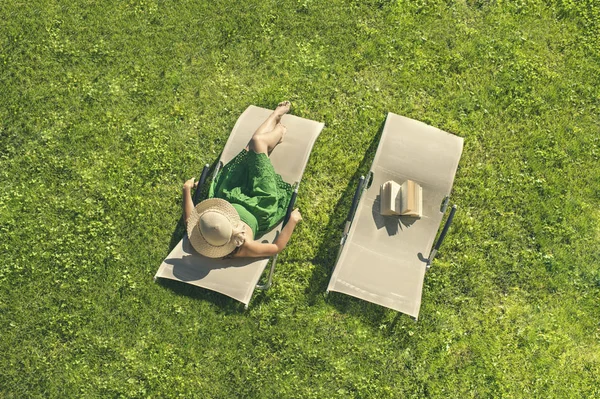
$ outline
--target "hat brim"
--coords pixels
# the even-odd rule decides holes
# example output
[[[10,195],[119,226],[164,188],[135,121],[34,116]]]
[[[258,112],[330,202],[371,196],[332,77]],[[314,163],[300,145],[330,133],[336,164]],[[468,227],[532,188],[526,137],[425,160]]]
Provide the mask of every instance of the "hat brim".
[[[236,247],[234,240],[230,239],[225,245],[218,246],[211,245],[203,236],[199,226],[199,222],[202,214],[208,211],[220,213],[227,218],[233,227],[238,225],[240,221],[239,215],[235,209],[228,201],[218,198],[210,198],[199,203],[189,217],[187,223],[187,231],[189,240],[195,250],[202,255],[211,258],[221,258],[232,252]]]

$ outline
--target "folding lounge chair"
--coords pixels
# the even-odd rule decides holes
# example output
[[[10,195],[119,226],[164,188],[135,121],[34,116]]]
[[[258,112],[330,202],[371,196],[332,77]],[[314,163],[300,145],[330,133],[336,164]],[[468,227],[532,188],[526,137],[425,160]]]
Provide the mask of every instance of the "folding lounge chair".
[[[340,292],[393,309],[417,318],[419,313],[424,276],[444,237],[457,207],[453,207],[436,245],[432,251],[433,243],[448,204],[448,200],[463,147],[463,139],[418,121],[394,114],[388,113],[380,142],[368,178],[361,177],[347,221],[338,256],[327,290]],[[381,184],[393,180],[400,184],[408,179],[418,182],[422,188],[423,209],[421,218],[402,216],[381,216],[379,212],[380,201],[379,197]]]
[[[268,289],[271,283],[277,257],[273,257],[267,283],[262,286],[256,286],[270,258],[256,259],[244,258],[222,259],[210,259],[198,254],[192,247],[186,234],[162,263],[154,278],[168,278],[219,292],[244,303],[247,307],[255,288]],[[272,242],[280,231],[284,223],[288,219],[296,198],[299,184],[315,141],[325,124],[287,114],[282,117],[282,122],[288,129],[283,141],[271,153],[270,158],[275,170],[282,176],[283,180],[293,185],[294,193],[288,207],[288,213],[283,222],[259,239],[264,242]],[[214,172],[215,177],[219,169],[238,154],[247,144],[255,131],[266,118],[271,114],[272,110],[251,106],[244,111],[237,121],[221,155]],[[208,173],[208,165],[205,165],[196,193],[198,193]]]

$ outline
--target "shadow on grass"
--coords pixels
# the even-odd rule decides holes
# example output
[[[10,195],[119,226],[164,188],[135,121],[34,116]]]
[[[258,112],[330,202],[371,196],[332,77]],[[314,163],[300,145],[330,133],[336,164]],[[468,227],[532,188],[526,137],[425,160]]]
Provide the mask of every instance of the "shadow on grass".
[[[385,123],[385,119],[381,125],[378,132],[371,142],[357,170],[352,177],[335,207],[334,212],[325,231],[325,236],[313,261],[316,266],[310,280],[306,293],[309,305],[313,305],[323,298],[341,312],[355,316],[378,328],[385,320],[389,320],[392,311],[384,307],[343,294],[332,292],[325,294],[337,257],[344,226],[360,176],[367,176],[379,144]],[[401,318],[402,314],[397,312],[387,330],[392,331],[399,320],[413,321],[409,317]]]
[[[160,278],[155,281],[162,286],[170,290],[177,295],[209,302],[218,307],[226,314],[237,314],[245,312],[245,305],[225,295],[199,287],[178,281],[167,279],[162,279]]]

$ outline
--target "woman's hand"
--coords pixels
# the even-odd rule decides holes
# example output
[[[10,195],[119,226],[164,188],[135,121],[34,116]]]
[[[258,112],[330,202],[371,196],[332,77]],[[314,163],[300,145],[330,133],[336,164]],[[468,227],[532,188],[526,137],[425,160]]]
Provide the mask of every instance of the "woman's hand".
[[[273,243],[262,243],[258,241],[246,240],[234,257],[265,257],[272,256],[282,251],[286,246],[298,222],[302,220],[302,216],[297,208],[292,211],[288,224],[287,223],[276,238]]]
[[[197,182],[195,183],[193,177],[184,183],[183,188],[183,214],[184,220],[187,224],[187,222],[194,209],[194,205],[191,196],[191,189],[197,186]]]
[[[194,182],[195,178],[191,178],[184,183],[183,188],[184,191],[191,191],[191,189],[197,186],[198,182]]]
[[[290,216],[290,221],[292,221],[296,224],[303,219],[300,213],[298,208],[297,208],[293,210]]]

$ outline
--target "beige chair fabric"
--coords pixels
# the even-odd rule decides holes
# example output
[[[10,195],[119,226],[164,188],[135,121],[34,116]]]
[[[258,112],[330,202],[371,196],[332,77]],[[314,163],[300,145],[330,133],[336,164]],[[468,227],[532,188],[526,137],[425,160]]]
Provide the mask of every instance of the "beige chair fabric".
[[[261,259],[239,258],[223,260],[206,258],[194,251],[186,235],[163,261],[154,278],[164,278],[176,280],[222,293],[248,305],[256,286],[270,258]],[[287,114],[282,117],[282,122],[287,128],[287,132],[282,143],[275,148],[270,157],[275,170],[291,185],[300,182],[314,143],[325,124]],[[239,153],[247,144],[254,132],[267,117],[271,114],[272,110],[251,106],[244,111],[237,121],[221,155],[220,161],[225,164]],[[281,224],[263,237],[261,241],[272,242],[282,228]]]
[[[417,318],[419,313],[423,283],[428,258],[443,216],[440,210],[444,198],[450,194],[463,146],[464,139],[411,119],[389,112],[371,170],[373,177],[371,186],[364,191],[359,202],[348,236],[342,248],[327,290],[340,292],[402,312]],[[421,184],[423,191],[423,214],[420,219],[404,216],[380,216],[379,211],[379,198],[380,186],[390,179],[400,183],[408,179]]]

